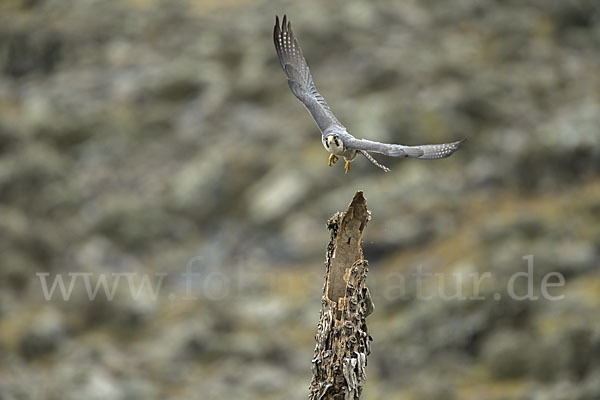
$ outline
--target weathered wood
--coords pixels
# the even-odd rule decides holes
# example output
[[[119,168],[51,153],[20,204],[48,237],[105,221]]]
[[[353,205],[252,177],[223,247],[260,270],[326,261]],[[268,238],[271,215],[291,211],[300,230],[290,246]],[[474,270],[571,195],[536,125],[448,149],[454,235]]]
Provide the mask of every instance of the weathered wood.
[[[361,245],[363,231],[370,216],[362,191],[357,191],[346,212],[338,212],[328,220],[327,225],[331,235],[326,254],[326,271],[320,315],[320,320],[317,327],[316,342],[312,368],[313,376],[310,387],[309,400],[350,400],[359,399],[366,376],[367,357],[370,353],[370,343],[372,339],[367,330],[366,318],[373,310],[373,305],[365,283],[369,266],[363,255]]]

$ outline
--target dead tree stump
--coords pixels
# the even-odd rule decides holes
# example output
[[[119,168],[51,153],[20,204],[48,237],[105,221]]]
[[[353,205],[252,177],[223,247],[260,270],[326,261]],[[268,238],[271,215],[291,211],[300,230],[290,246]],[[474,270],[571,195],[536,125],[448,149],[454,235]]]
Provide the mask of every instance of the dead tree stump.
[[[367,357],[370,353],[370,344],[372,337],[368,334],[366,318],[373,310],[373,304],[368,290],[365,284],[368,270],[368,262],[363,257],[361,245],[363,231],[370,216],[362,191],[357,191],[346,212],[338,212],[326,222],[331,235],[326,254],[326,273],[319,322],[317,326],[316,343],[312,365],[313,376],[310,387],[309,400],[359,400],[366,377]]]

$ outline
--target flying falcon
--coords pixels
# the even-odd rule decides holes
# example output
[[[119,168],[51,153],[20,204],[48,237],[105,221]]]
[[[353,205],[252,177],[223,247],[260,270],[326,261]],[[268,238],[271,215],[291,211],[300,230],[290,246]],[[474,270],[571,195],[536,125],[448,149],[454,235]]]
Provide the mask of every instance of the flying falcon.
[[[321,131],[323,145],[330,154],[328,164],[330,166],[343,156],[345,160],[345,171],[347,175],[351,163],[359,152],[366,157],[369,161],[386,172],[390,169],[378,163],[368,152],[380,153],[392,157],[407,157],[423,159],[438,159],[447,157],[454,153],[461,145],[465,139],[450,143],[429,145],[409,146],[382,143],[363,139],[357,139],[347,132],[346,128],[338,121],[320,93],[318,92],[314,83],[308,66],[297,41],[292,32],[291,23],[284,14],[283,20],[280,27],[278,15],[276,17],[273,35],[275,47],[282,67],[287,77],[289,86],[292,92],[304,105],[310,113]]]

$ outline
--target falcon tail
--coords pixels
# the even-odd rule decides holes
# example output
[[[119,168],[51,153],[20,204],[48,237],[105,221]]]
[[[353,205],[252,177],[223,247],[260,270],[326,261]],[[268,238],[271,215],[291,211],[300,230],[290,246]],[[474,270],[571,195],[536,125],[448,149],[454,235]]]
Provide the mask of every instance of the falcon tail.
[[[368,152],[363,150],[359,150],[360,153],[364,156],[373,164],[381,169],[385,172],[389,172],[390,170],[389,168],[381,164],[371,156]]]

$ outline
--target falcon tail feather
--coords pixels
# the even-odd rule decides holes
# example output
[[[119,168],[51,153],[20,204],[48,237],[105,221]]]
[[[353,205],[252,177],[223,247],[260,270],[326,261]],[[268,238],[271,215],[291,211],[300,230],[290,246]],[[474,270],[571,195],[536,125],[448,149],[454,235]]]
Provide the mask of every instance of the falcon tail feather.
[[[385,172],[389,172],[390,170],[389,168],[381,164],[371,156],[368,152],[363,150],[359,150],[360,153],[372,163],[376,166],[383,170]]]

